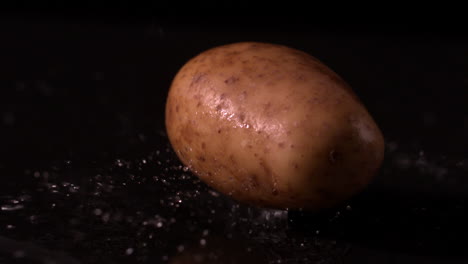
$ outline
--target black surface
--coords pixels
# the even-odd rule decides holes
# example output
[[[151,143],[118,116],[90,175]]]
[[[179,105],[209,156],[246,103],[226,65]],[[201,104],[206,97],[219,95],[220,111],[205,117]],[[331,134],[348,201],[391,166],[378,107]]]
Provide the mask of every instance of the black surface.
[[[0,178],[0,263],[47,263],[50,259],[58,263],[163,263],[196,256],[212,263],[263,263],[467,263],[468,232],[467,181],[468,112],[467,105],[468,39],[462,34],[437,30],[396,27],[331,26],[323,27],[309,25],[257,26],[227,24],[209,25],[205,23],[192,25],[142,20],[116,23],[78,19],[28,19],[10,18],[0,21]],[[164,106],[166,94],[175,73],[189,59],[198,53],[214,46],[238,41],[262,41],[288,45],[314,55],[337,72],[353,87],[383,131],[386,139],[386,155],[384,165],[373,183],[367,190],[341,206],[319,214],[266,210],[244,206],[212,191],[182,167],[170,148],[164,130]]]

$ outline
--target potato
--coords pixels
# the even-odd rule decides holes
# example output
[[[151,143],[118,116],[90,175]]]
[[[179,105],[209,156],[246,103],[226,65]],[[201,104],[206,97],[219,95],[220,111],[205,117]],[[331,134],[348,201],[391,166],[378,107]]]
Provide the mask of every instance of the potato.
[[[217,190],[240,201],[264,207],[315,210],[335,206],[360,191],[370,182],[383,160],[384,143],[382,134],[370,115],[349,86],[335,73],[315,58],[305,53],[285,46],[263,43],[244,42],[217,47],[204,52],[187,62],[175,76],[168,95],[166,109],[166,127],[169,139],[179,158],[202,180]]]

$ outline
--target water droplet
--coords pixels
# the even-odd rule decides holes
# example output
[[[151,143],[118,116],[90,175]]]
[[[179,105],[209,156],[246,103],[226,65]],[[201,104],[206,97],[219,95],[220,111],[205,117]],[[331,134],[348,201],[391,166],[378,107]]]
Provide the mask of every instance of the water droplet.
[[[133,248],[127,248],[125,252],[126,255],[130,255],[133,254],[134,250]]]
[[[202,246],[206,246],[206,242],[207,243],[205,239],[200,239],[200,245]]]
[[[346,208],[346,210],[351,211],[352,209],[353,208],[349,205],[347,205]]]
[[[206,230],[203,230],[202,234],[203,236],[207,236],[209,234],[209,230],[208,229],[204,229]]]
[[[93,210],[94,215],[98,216],[102,214],[102,210],[100,208],[96,208],[95,210],[94,208],[94,212]]]
[[[184,245],[180,245],[177,247],[177,251],[179,252],[183,252],[185,248]]]
[[[1,211],[14,211],[19,210],[24,208],[24,206],[20,204],[15,204],[17,205],[2,205],[1,207]]]
[[[69,192],[74,193],[78,192],[80,188],[80,186],[76,186],[72,184],[71,183],[69,190]]]
[[[209,192],[211,196],[212,195],[214,197],[219,197],[220,195],[220,194],[214,191],[210,190]]]
[[[7,226],[6,224],[6,229],[9,229],[10,230],[15,228],[15,226],[10,224],[8,224]]]
[[[101,218],[103,222],[107,223],[110,219],[110,214],[109,213],[105,213],[102,217],[103,218]]]
[[[186,172],[190,169],[186,166],[184,166],[183,169],[184,172]]]
[[[163,225],[164,224],[160,221],[156,223],[156,227],[161,228]]]

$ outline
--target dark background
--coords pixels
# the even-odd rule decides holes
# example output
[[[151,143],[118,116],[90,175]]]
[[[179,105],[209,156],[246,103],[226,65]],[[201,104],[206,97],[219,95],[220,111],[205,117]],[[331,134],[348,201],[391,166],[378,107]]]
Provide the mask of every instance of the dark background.
[[[232,16],[188,17],[153,16],[130,8],[132,14],[115,12],[104,16],[98,12],[79,16],[72,12],[56,13],[12,12],[0,20],[0,194],[0,262],[13,263],[45,262],[50,258],[58,263],[74,261],[82,263],[155,263],[171,261],[176,256],[200,250],[202,255],[215,251],[214,263],[228,263],[223,257],[235,262],[286,263],[466,263],[468,242],[467,174],[468,118],[467,108],[468,68],[468,37],[460,27],[435,23],[406,23],[366,24],[362,23],[320,24],[302,17],[247,16],[240,20]],[[211,47],[238,41],[259,41],[283,44],[308,52],[329,66],[351,85],[381,128],[386,139],[386,156],[384,164],[375,181],[366,191],[339,207],[318,214],[261,210],[241,205],[211,191],[183,168],[168,145],[164,125],[164,103],[170,83],[177,71],[188,59]],[[274,221],[264,215],[276,213]],[[203,238],[208,245],[199,247]]]

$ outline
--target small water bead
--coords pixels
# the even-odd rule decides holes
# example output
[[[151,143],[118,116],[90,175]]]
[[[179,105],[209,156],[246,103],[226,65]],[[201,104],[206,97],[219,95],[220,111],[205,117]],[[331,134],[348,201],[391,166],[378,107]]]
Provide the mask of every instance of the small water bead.
[[[93,210],[94,215],[99,216],[104,212],[99,208],[97,208]]]
[[[0,207],[1,211],[16,211],[24,208],[24,206],[20,204],[15,204],[17,205],[3,205]]]
[[[177,251],[179,252],[183,252],[185,248],[184,245],[180,245],[177,247]]]
[[[78,192],[80,190],[80,186],[77,186],[73,184],[71,184],[69,188],[69,192],[74,193]]]
[[[110,219],[110,213],[106,213],[104,214],[103,214],[101,218],[104,223],[107,223]]]
[[[214,197],[218,197],[221,195],[219,193],[211,190],[210,189],[209,194]]]
[[[58,187],[56,184],[48,184],[47,186],[51,193],[57,193],[59,192]]]
[[[126,255],[130,255],[133,254],[134,250],[134,249],[130,247],[131,248],[127,248],[125,252]]]
[[[200,239],[200,245],[202,246],[206,246],[207,243],[206,239]]]
[[[119,159],[116,160],[116,165],[119,167],[123,167],[124,166],[123,162]]]

